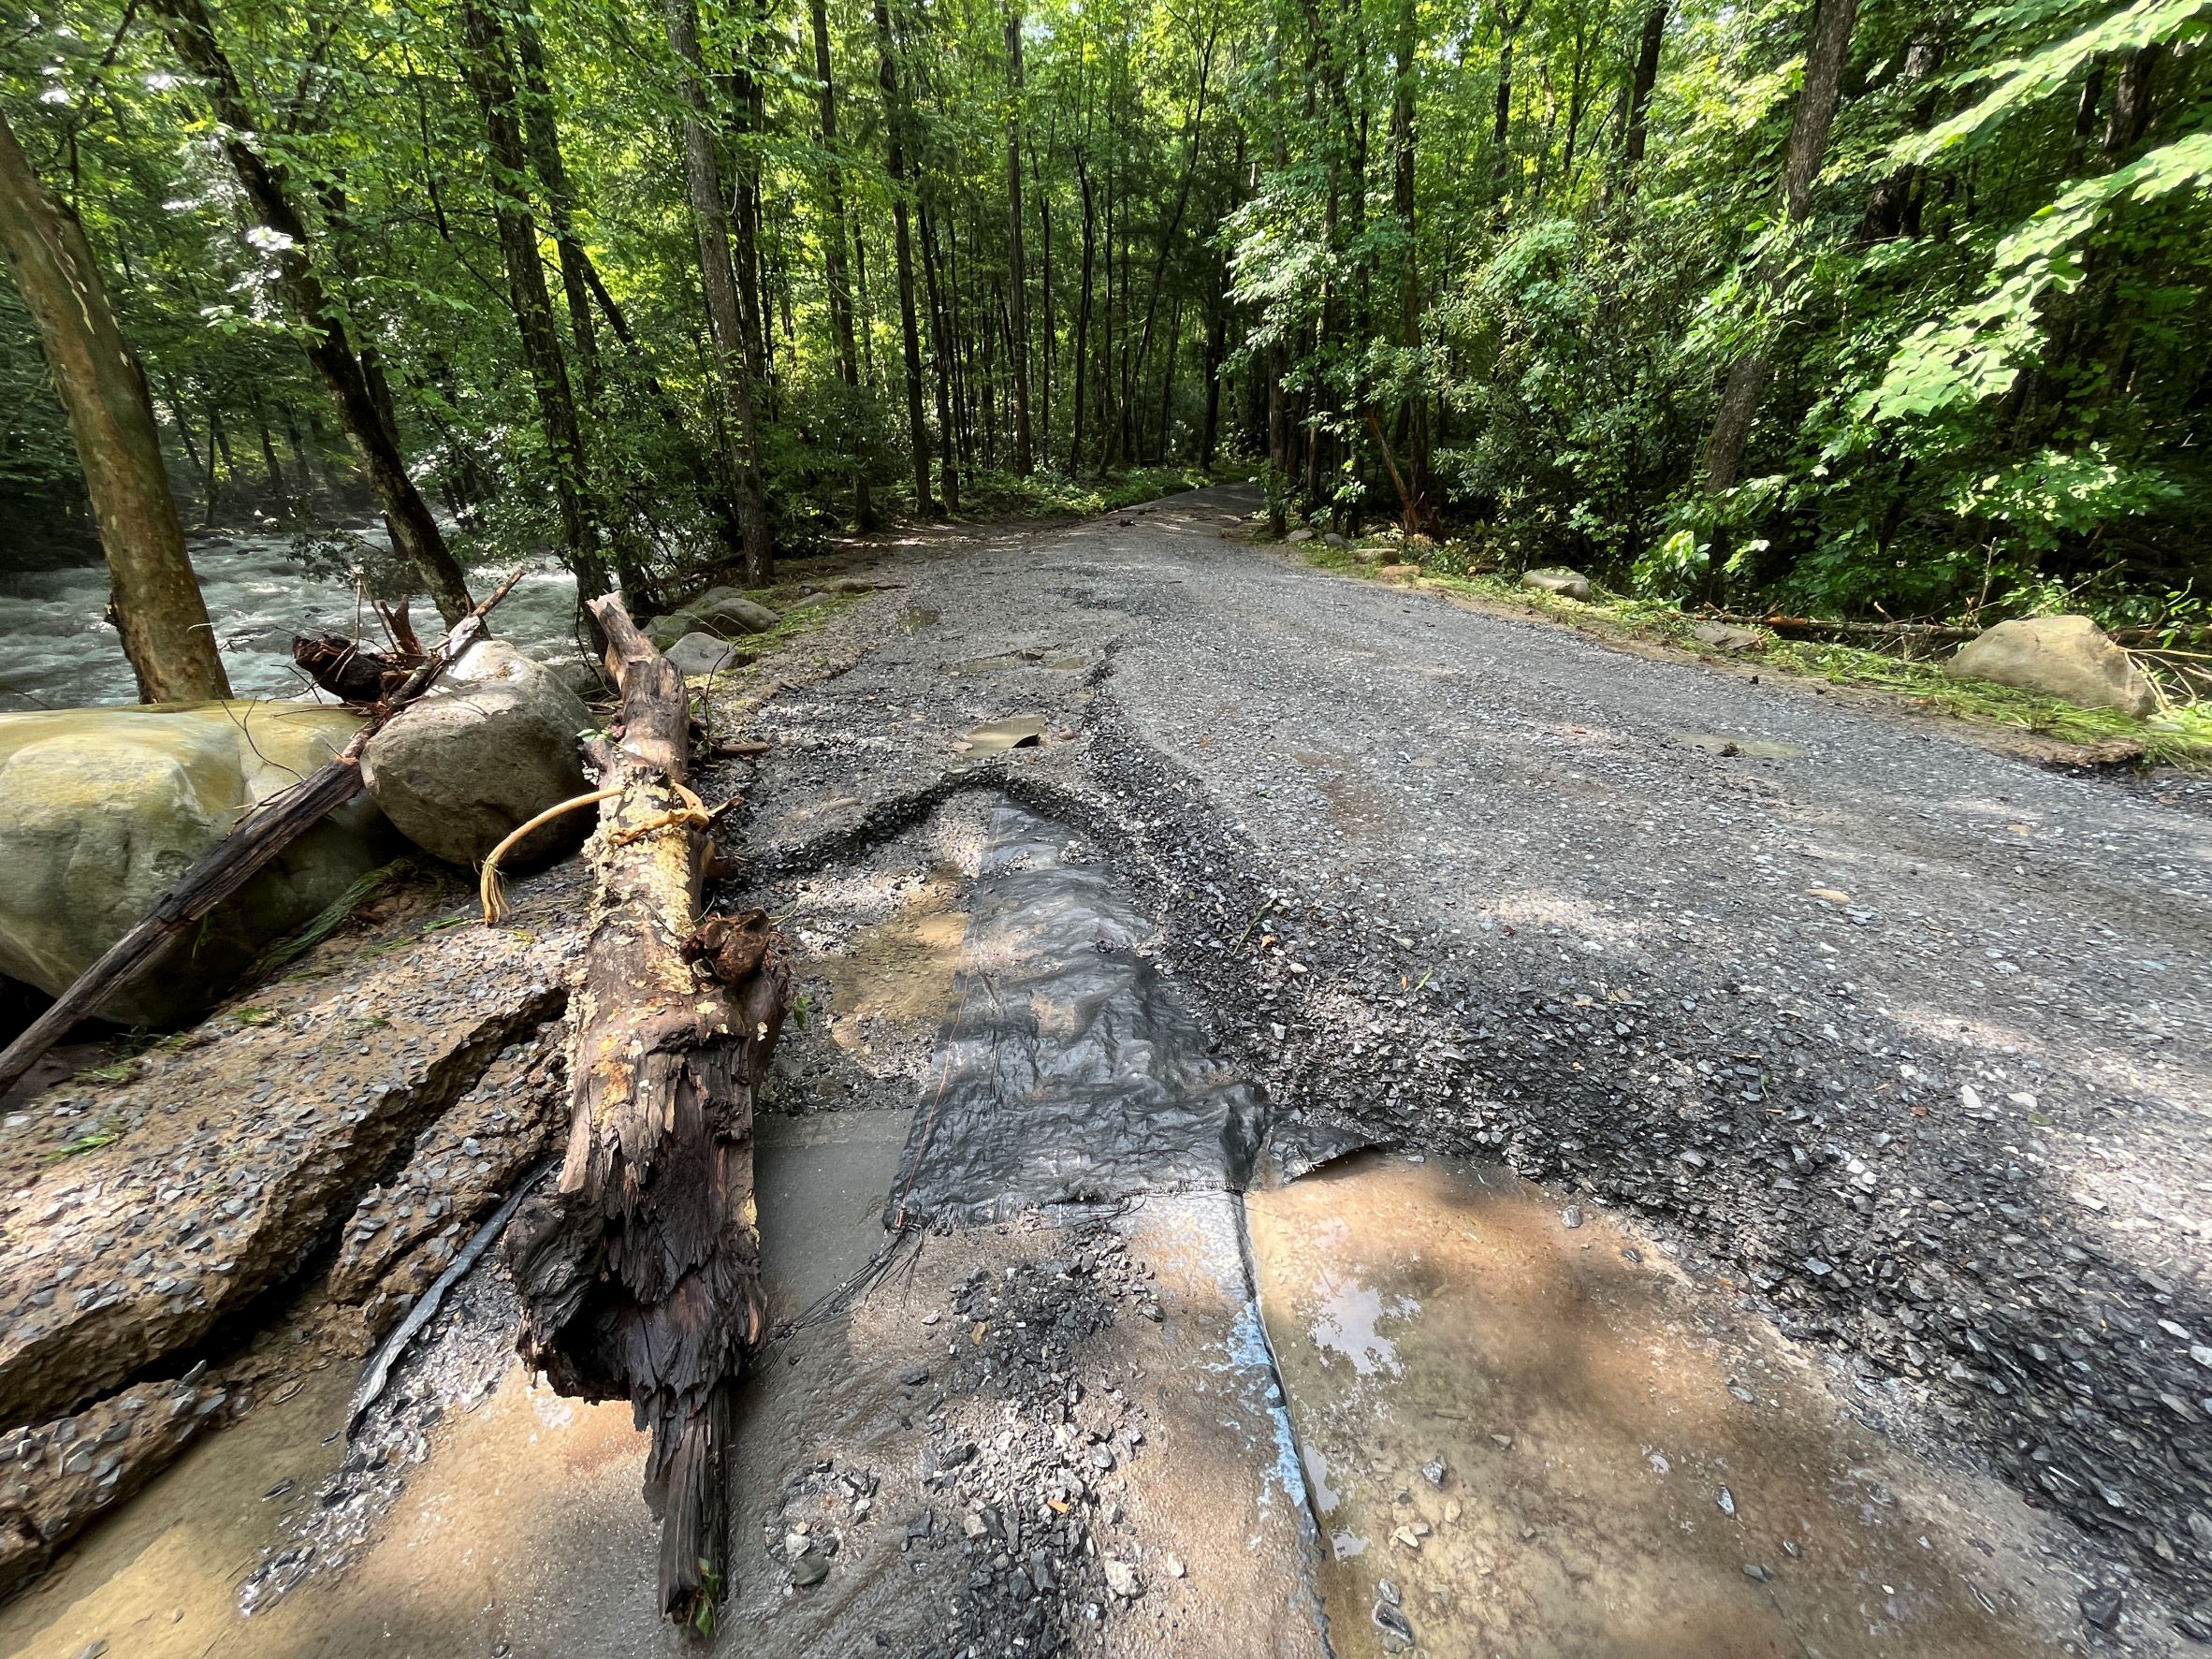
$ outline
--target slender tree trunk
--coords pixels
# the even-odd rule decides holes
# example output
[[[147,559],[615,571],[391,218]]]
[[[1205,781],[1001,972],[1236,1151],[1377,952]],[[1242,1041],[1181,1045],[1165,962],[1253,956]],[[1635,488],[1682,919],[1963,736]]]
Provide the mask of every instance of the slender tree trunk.
[[[1534,0],[1521,0],[1518,8],[1509,14],[1501,9],[1501,40],[1492,136],[1492,197],[1502,208],[1511,190],[1511,157],[1506,144],[1509,137],[1514,63],[1518,32],[1526,20]]]
[[[301,433],[295,414],[287,402],[279,400],[278,410],[287,442],[292,451],[300,484],[299,493],[302,500],[313,505],[329,495],[329,484],[322,467],[320,458]]]
[[[1812,194],[1826,155],[1855,19],[1856,0],[1817,0],[1808,37],[1804,79],[1796,107],[1784,162],[1783,195],[1786,211],[1792,223],[1801,223],[1810,212]]]
[[[289,489],[277,457],[273,437],[268,422],[265,405],[257,390],[249,390],[248,406],[254,420],[269,491],[274,504],[281,509],[288,509]]]
[[[1039,439],[1049,452],[1052,420],[1054,372],[1055,365],[1056,341],[1053,298],[1053,238],[1050,185],[1038,191],[1041,242],[1041,288],[1043,353],[1040,363]],[[1036,173],[1035,153],[1032,148],[1032,171]]]
[[[1221,373],[1227,347],[1228,308],[1225,271],[1213,286],[1208,298],[1205,347],[1203,360],[1205,403],[1199,458],[1201,465],[1209,468],[1214,464],[1217,448],[1222,387]]]
[[[211,530],[216,526],[220,502],[221,476],[218,464],[227,458],[219,409],[211,395],[204,407],[209,436],[203,474],[202,530]]]
[[[843,196],[832,55],[825,0],[810,0],[809,13],[818,92],[821,134],[827,164],[823,170],[824,218],[822,240],[825,284],[833,344],[839,379],[852,398],[852,411],[857,416],[861,378],[855,334],[853,296],[847,256],[847,213]],[[864,532],[876,525],[865,453],[857,458],[851,476],[856,524]]]
[[[1421,348],[1421,289],[1417,254],[1415,117],[1418,35],[1417,0],[1400,0],[1391,127],[1393,205],[1404,248],[1400,271],[1400,342],[1411,359]],[[1426,531],[1430,440],[1426,396],[1417,376],[1401,405],[1405,433],[1404,466],[1407,493],[1405,532],[1411,534]]]
[[[1622,188],[1623,195],[1633,193],[1636,170],[1646,153],[1649,109],[1655,88],[1668,12],[1669,0],[1661,0],[1646,13],[1632,80],[1622,153]]]
[[[735,145],[732,226],[735,240],[735,272],[749,371],[759,381],[767,377],[770,366],[769,330],[760,238],[760,175],[758,152],[749,140],[762,127],[760,89],[750,65],[751,43],[749,38],[738,45],[731,83]]]
[[[1095,225],[1093,190],[1084,154],[1079,149],[1075,157],[1083,211],[1083,252],[1073,353],[1074,374],[1069,470],[1071,476],[1080,473],[1085,402],[1089,326],[1092,313],[1095,250]]]
[[[950,324],[937,255],[935,228],[926,193],[919,200],[920,232],[930,323],[930,338],[940,444],[939,473],[944,511],[956,516],[959,510],[958,440],[951,385]]]
[[[765,586],[772,574],[774,550],[764,491],[757,465],[758,431],[752,384],[747,370],[742,320],[737,304],[719,167],[713,145],[698,37],[695,0],[662,0],[670,48],[684,66],[682,131],[688,187],[695,224],[707,319],[726,409],[725,444],[731,485],[744,542],[747,581],[753,586]]]
[[[1006,134],[1010,248],[1009,310],[1010,360],[1014,433],[1014,465],[1017,474],[1027,477],[1033,471],[1028,359],[1028,328],[1021,153],[1022,106],[1024,80],[1022,51],[1022,14],[1018,5],[1008,7],[1006,24],[1009,87],[1009,112]]]
[[[1856,0],[1817,0],[1808,34],[1804,77],[1794,112],[1781,183],[1782,201],[1790,223],[1801,223],[1810,213],[1812,189],[1825,159],[1828,137],[1836,111],[1855,16]],[[1735,485],[1768,377],[1768,364],[1756,347],[1732,364],[1703,453],[1707,492],[1723,493]],[[1762,270],[1756,280],[1768,284],[1776,279],[1773,270]]]
[[[556,243],[562,287],[586,402],[598,414],[604,403],[603,371],[586,270],[589,261],[575,225],[575,196],[565,167],[546,54],[532,17],[526,9],[516,16],[516,44],[525,95],[522,109],[524,134],[533,167],[544,189],[549,223]]]
[[[1922,168],[1909,163],[1897,167],[1880,181],[1870,193],[1856,238],[1863,245],[1902,235],[1918,235]],[[1897,83],[1899,88],[1929,82],[1943,63],[1942,42],[1917,36],[1909,43]],[[1914,103],[1914,124],[1916,131],[1927,131],[1937,114],[1938,95],[1932,87]]]
[[[0,114],[0,249],[39,334],[68,423],[111,576],[110,611],[143,702],[200,701],[230,695],[164,468],[159,437],[145,377],[109,307],[95,259],[80,225],[39,182],[4,116]]]
[[[928,517],[937,511],[930,482],[929,444],[923,404],[923,370],[914,289],[912,239],[909,199],[910,188],[905,138],[905,113],[895,65],[895,48],[887,0],[875,0],[874,11],[879,45],[879,81],[884,110],[887,167],[892,191],[897,284],[900,307],[909,431],[918,512]]]
[[[252,214],[273,237],[277,289],[305,332],[304,349],[374,488],[398,549],[417,572],[445,621],[455,623],[471,609],[465,577],[405,466],[395,433],[380,414],[362,363],[348,342],[342,310],[327,294],[309,256],[307,228],[291,195],[284,167],[254,146],[259,126],[247,104],[240,82],[218,40],[203,0],[150,0],[172,46],[198,81],[218,124],[220,147],[238,180]]]
[[[466,72],[487,125],[495,218],[513,310],[544,432],[567,560],[577,576],[580,605],[609,592],[611,582],[598,546],[597,516],[588,506],[583,440],[546,286],[536,224],[527,197],[529,162],[517,109],[516,88],[503,33],[483,0],[461,0]],[[595,626],[587,608],[587,627]]]
[[[604,432],[609,418],[604,366],[591,302],[592,265],[575,224],[575,196],[566,170],[548,64],[532,13],[526,6],[515,14],[516,48],[523,82],[522,124],[531,166],[545,196],[584,401],[594,426]],[[648,560],[627,515],[609,514],[602,502],[597,526],[608,536],[615,570],[630,604],[643,611],[657,599]]]

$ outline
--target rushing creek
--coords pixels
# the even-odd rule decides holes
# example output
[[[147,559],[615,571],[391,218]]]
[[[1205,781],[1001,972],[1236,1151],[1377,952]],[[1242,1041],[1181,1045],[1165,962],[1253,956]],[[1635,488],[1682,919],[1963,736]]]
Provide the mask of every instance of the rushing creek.
[[[342,580],[307,575],[288,557],[290,537],[273,533],[195,536],[189,548],[233,690],[240,696],[294,696],[308,689],[289,657],[291,637],[304,628],[326,628],[356,636],[376,637],[377,624]],[[103,618],[109,593],[107,568],[97,561],[42,570],[0,572],[0,712],[133,703],[136,684],[113,627]],[[532,570],[499,609],[493,630],[540,658],[573,652],[575,581],[567,571],[554,567]],[[471,589],[479,598],[508,573],[487,568],[471,572]],[[434,611],[418,600],[414,618],[418,632],[434,640],[439,621]]]

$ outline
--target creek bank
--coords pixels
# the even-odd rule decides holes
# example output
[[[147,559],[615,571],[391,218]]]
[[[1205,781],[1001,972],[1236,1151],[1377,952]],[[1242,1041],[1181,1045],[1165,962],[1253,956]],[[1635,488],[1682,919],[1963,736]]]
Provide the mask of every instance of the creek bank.
[[[68,710],[0,716],[0,972],[56,996],[133,924],[256,803],[287,788],[334,756],[363,723],[353,711],[313,705],[228,702],[153,708]],[[106,999],[98,1014],[122,1025],[167,1025],[199,1011],[270,941],[308,923],[399,848],[374,804],[357,797],[296,840],[152,970]]]
[[[546,1107],[542,1061],[507,1052],[531,1044],[560,1009],[582,892],[580,872],[560,868],[522,884],[510,930],[463,926],[468,911],[412,912],[383,927],[320,946],[288,975],[172,1047],[140,1055],[127,1083],[52,1088],[0,1125],[0,1421],[13,1433],[16,1522],[0,1539],[0,1579],[31,1572],[95,1512],[151,1476],[231,1404],[221,1387],[197,1387],[203,1346],[269,1317],[268,1302],[338,1253],[333,1302],[360,1311],[327,1321],[322,1335],[344,1350],[365,1346],[450,1253],[453,1238],[559,1140],[558,1115]],[[113,1436],[85,1467],[71,1467],[88,1428]]]
[[[339,928],[194,1028],[10,1105],[0,1136],[0,1429],[9,1459],[0,1489],[0,1587],[36,1573],[89,1522],[151,1480],[204,1432],[298,1387],[307,1372],[367,1350],[452,1261],[474,1227],[560,1146],[568,1120],[557,1026],[589,887],[573,864],[521,880],[505,927],[489,931],[434,866],[401,875],[328,920]],[[547,672],[499,644],[471,654],[445,702],[460,712],[501,705],[546,749],[573,751],[586,717],[546,692]],[[464,771],[456,787],[483,793]]]
[[[58,996],[258,807],[312,775],[358,734],[366,717],[353,709],[305,703],[226,703],[0,716],[0,972]],[[99,1003],[97,1016],[124,1026],[171,1026],[209,1007],[265,950],[357,895],[364,879],[400,851],[400,834],[434,857],[468,866],[520,823],[585,788],[578,742],[592,720],[584,703],[552,673],[502,640],[488,640],[467,648],[428,696],[400,712],[371,738],[361,764],[365,790],[306,830],[164,957]],[[546,859],[576,844],[581,820],[546,825],[510,859],[510,866]]]

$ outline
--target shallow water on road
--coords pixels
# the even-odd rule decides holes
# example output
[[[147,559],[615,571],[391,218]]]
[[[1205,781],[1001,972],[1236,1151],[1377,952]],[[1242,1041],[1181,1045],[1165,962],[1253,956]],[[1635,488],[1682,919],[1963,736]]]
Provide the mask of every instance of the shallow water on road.
[[[1565,1221],[1564,1201],[1496,1169],[1368,1155],[1247,1200],[1262,1311],[1276,1351],[1327,1558],[1320,1570],[1333,1651],[1342,1658],[1404,1650],[1406,1635],[1432,1654],[1836,1659],[1860,1653],[2024,1657],[2062,1651],[2044,1634],[2063,1612],[2059,1590],[2034,1567],[2016,1500],[1969,1475],[1919,1466],[1850,1418],[1812,1366],[1721,1290],[1693,1284],[1602,1213]]]
[[[355,637],[378,635],[373,613],[364,615],[345,583],[305,575],[288,559],[289,536],[267,535],[194,537],[189,549],[234,692],[241,696],[286,696],[308,689],[291,665],[290,640],[297,631],[323,627]],[[104,619],[109,583],[104,563],[0,574],[0,712],[134,703],[136,684],[114,628]],[[574,654],[575,577],[563,569],[531,571],[500,607],[492,631],[543,660]],[[426,640],[435,640],[440,626],[435,609],[418,598],[411,611],[415,626]],[[472,571],[471,589],[480,599],[511,571]]]

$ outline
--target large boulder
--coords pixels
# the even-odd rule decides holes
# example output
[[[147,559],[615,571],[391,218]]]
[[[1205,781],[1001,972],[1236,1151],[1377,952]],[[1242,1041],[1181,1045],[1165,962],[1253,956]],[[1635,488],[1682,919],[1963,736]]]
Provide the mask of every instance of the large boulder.
[[[658,648],[665,651],[689,633],[705,632],[726,639],[767,632],[780,621],[779,614],[731,586],[717,586],[701,594],[675,611],[650,620],[644,631]]]
[[[2051,695],[2084,706],[2111,707],[2140,717],[2150,714],[2157,705],[2152,686],[2130,658],[2088,616],[2070,615],[2009,620],[1997,624],[1962,647],[1951,661],[1948,671],[1956,677],[1983,679]]]
[[[594,723],[582,700],[552,672],[502,640],[480,641],[461,656],[429,694],[393,718],[369,743],[362,761],[366,787],[394,825],[418,847],[439,858],[465,866],[478,863],[508,834],[542,810],[588,791],[578,740]],[[508,857],[516,866],[557,856],[575,846],[590,828],[589,813],[569,814],[534,833]]]
[[[344,746],[362,721],[351,711],[306,704],[239,701],[0,715],[0,972],[54,995],[65,988],[227,833],[251,806],[295,784]],[[186,1019],[211,1004],[268,944],[312,920],[398,849],[374,803],[358,796],[294,841],[150,971],[97,1007],[99,1016],[123,1024],[166,1026]]]
[[[1551,592],[1579,601],[1588,601],[1592,595],[1592,586],[1587,576],[1570,568],[1530,570],[1521,577],[1521,586],[1527,589]]]
[[[706,633],[692,633],[683,636],[664,650],[668,661],[686,677],[712,676],[735,670],[742,661],[737,647],[725,640]]]

